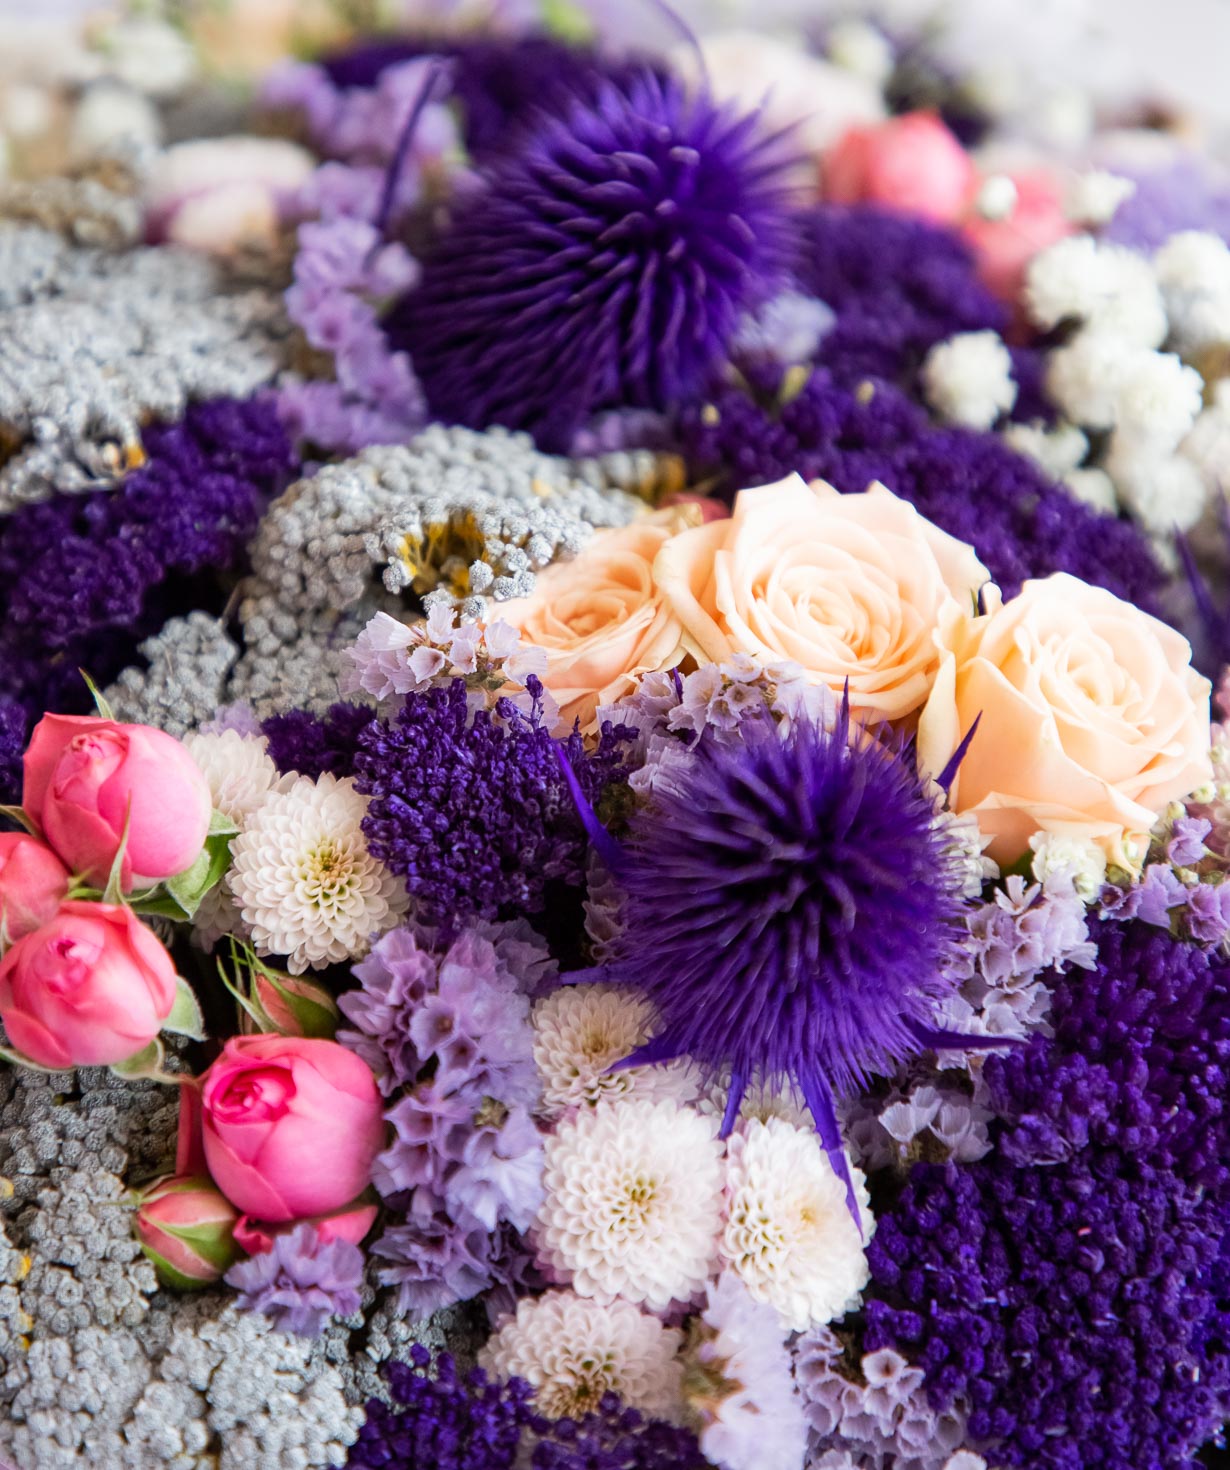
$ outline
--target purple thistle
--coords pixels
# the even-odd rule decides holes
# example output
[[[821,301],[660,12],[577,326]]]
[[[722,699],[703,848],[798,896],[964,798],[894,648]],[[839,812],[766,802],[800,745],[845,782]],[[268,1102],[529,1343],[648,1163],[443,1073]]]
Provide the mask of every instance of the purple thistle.
[[[558,743],[541,722],[541,683],[531,675],[525,683],[535,703],[528,717],[508,699],[500,699],[494,711],[470,711],[464,679],[407,697],[395,723],[374,721],[361,733],[355,763],[358,789],[372,798],[363,827],[371,851],[394,872],[402,876],[423,920],[455,927],[469,917],[523,916],[545,908],[547,884],[554,880],[580,886],[584,877],[584,841],[556,756],[563,749],[588,798],[596,800],[607,783],[623,777],[620,757],[628,732],[607,728],[596,752],[587,753],[578,733]]]
[[[591,834],[623,892],[609,960],[587,977],[631,985],[649,996],[661,1020],[657,1034],[620,1065],[643,1065],[687,1055],[711,1074],[729,1066],[732,1080],[723,1131],[732,1127],[744,1089],[754,1079],[793,1082],[806,1098],[834,1168],[843,1179],[857,1217],[832,1100],[942,1039],[934,1023],[936,1004],[953,991],[951,968],[961,909],[959,883],[931,804],[904,758],[875,743],[849,741],[849,707],[843,704],[834,731],[800,719],[785,739],[769,734],[740,747],[701,742],[694,767],[633,819],[627,846],[615,843],[590,815]]]
[[[275,1236],[270,1250],[237,1263],[226,1273],[225,1282],[240,1293],[236,1306],[268,1316],[276,1328],[306,1336],[318,1336],[329,1317],[347,1317],[359,1309],[364,1266],[363,1252],[357,1245],[341,1239],[323,1240],[315,1226],[304,1221],[286,1233]]]
[[[564,448],[593,411],[622,406],[666,409],[696,394],[725,354],[743,316],[784,280],[793,240],[780,139],[763,133],[757,116],[733,113],[645,70],[622,86],[606,83],[527,133],[519,150],[492,167],[484,189],[459,205],[453,224],[424,263],[422,280],[385,321],[393,345],[409,350],[435,416],[477,427],[499,424],[531,430],[546,448]]]

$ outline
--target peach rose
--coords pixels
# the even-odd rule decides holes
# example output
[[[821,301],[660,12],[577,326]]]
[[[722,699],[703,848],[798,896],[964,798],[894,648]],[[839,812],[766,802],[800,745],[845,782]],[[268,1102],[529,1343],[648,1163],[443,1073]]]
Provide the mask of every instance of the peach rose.
[[[941,635],[944,662],[918,727],[919,766],[934,775],[942,769],[977,716],[982,718],[949,794],[955,811],[973,813],[983,833],[992,837],[988,854],[1003,865],[1027,853],[1030,836],[1039,831],[1074,835],[1100,844],[1112,861],[1133,867],[1145,837],[1168,802],[1185,795],[1210,777],[1210,683],[1190,668],[1191,648],[1179,633],[1110,593],[1063,573],[1025,583],[1019,595],[1004,605],[997,588],[987,589],[984,616],[951,615]]]
[[[625,692],[638,674],[670,668],[682,655],[682,626],[654,582],[654,559],[676,531],[698,524],[702,514],[696,506],[681,505],[655,513],[624,528],[598,531],[575,559],[554,563],[539,574],[532,595],[499,605],[499,617],[518,629],[525,643],[545,650],[548,664],[542,681],[559,705],[561,720],[569,726],[578,718],[584,730],[594,726],[596,709]]]
[[[736,498],[732,518],[681,533],[665,543],[655,562],[654,577],[664,601],[683,625],[685,649],[701,662],[723,662],[741,651],[763,662],[794,661],[811,680],[840,693],[848,680],[851,707],[867,719],[901,719],[922,708],[939,667],[940,653],[934,634],[946,610],[969,607],[988,574],[971,548],[942,532],[883,486],[875,483],[863,494],[841,495],[823,481],[808,486],[797,473],[776,484],[744,490]]]

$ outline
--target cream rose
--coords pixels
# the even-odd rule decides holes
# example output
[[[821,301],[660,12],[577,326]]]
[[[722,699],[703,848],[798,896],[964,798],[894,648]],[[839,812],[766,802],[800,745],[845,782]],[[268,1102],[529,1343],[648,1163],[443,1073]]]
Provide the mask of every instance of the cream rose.
[[[826,684],[839,695],[848,680],[850,706],[866,719],[902,719],[922,708],[941,662],[935,632],[947,611],[973,608],[976,592],[989,576],[971,548],[931,525],[914,508],[877,483],[861,494],[843,495],[821,481],[809,486],[796,474],[780,482],[739,492],[731,519],[685,532],[669,540],[658,554],[653,575],[666,602],[683,626],[685,647],[699,662],[721,662],[742,651],[763,662],[794,661],[815,684]]]
[[[1025,583],[1019,595],[1005,604],[996,588],[988,589],[983,617],[951,616],[943,632],[944,663],[919,724],[919,765],[933,776],[941,770],[978,716],[979,728],[962,761],[950,794],[954,810],[972,813],[991,842],[988,854],[1003,865],[1027,853],[1031,836],[1041,831],[1095,841],[1113,862],[1134,867],[1147,834],[1169,801],[1187,794],[1210,776],[1210,683],[1190,668],[1191,649],[1182,635],[1112,594],[1063,573]]]
[[[691,504],[657,512],[624,528],[598,531],[575,559],[555,563],[539,573],[532,595],[500,604],[499,616],[520,631],[524,643],[546,650],[548,664],[542,681],[559,704],[561,719],[569,726],[578,718],[584,730],[593,726],[597,709],[627,691],[636,675],[672,667],[682,656],[682,626],[655,585],[652,570],[660,549],[680,529],[698,524],[702,512]]]

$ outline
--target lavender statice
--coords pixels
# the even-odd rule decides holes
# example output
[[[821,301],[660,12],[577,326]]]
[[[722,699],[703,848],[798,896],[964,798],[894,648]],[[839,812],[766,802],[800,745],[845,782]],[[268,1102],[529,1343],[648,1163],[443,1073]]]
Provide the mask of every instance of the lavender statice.
[[[325,771],[341,778],[352,776],[359,737],[374,717],[374,712],[367,706],[337,701],[321,716],[304,709],[292,709],[269,717],[260,724],[259,731],[266,739],[268,752],[282,774],[293,772],[317,780]]]
[[[622,406],[668,409],[696,394],[725,354],[743,316],[784,282],[792,241],[782,146],[762,130],[756,115],[739,115],[646,70],[622,85],[607,84],[540,123],[488,173],[484,188],[457,207],[451,227],[424,258],[422,282],[385,319],[394,346],[409,349],[435,415],[450,422],[527,428],[546,448],[564,448],[595,411]]]
[[[270,496],[290,477],[294,460],[270,402],[217,400],[190,406],[181,424],[152,426],[144,432],[148,461],[112,491],[64,495],[22,508],[0,522],[0,694],[25,704],[33,715],[47,709],[75,712],[88,708],[88,694],[76,671],[84,666],[101,688],[134,659],[137,644],[175,614],[225,599],[221,589],[210,592],[210,574],[238,566]]]
[[[1163,576],[1143,536],[1128,521],[1108,517],[1083,505],[991,433],[934,426],[919,407],[890,385],[866,380],[851,388],[826,369],[817,367],[802,385],[784,393],[781,375],[762,369],[748,371],[749,386],[729,383],[714,390],[706,403],[685,409],[680,417],[684,449],[697,476],[717,475],[724,495],[748,485],[769,484],[796,470],[806,478],[823,478],[845,493],[860,493],[875,479],[915,505],[924,516],[973,547],[1008,597],[1027,579],[1063,570],[1151,611],[1155,608]]]
[[[317,1336],[331,1317],[348,1317],[359,1309],[364,1267],[363,1253],[357,1245],[342,1239],[325,1240],[313,1224],[299,1223],[289,1232],[275,1236],[270,1250],[236,1263],[226,1274],[226,1283],[240,1293],[236,1303],[238,1309],[263,1313],[278,1328],[304,1336]]]
[[[1156,250],[1178,231],[1205,231],[1230,241],[1230,184],[1203,159],[1192,152],[1178,152],[1165,167],[1146,170],[1117,169],[1136,183],[1135,191],[1120,205],[1103,232],[1105,239],[1145,252]]]
[[[440,1354],[433,1363],[427,1348],[414,1344],[407,1363],[391,1363],[388,1372],[391,1403],[377,1398],[368,1403],[367,1418],[347,1461],[347,1470],[372,1470],[397,1464],[408,1470],[513,1470],[514,1464],[526,1464],[530,1470],[706,1470],[708,1463],[690,1432],[623,1408],[613,1393],[604,1397],[596,1412],[577,1420],[550,1421],[532,1411],[530,1385],[520,1378],[495,1383],[477,1368],[463,1378],[449,1354]]]
[[[729,1066],[731,1079],[724,1129],[729,1132],[748,1083],[794,1084],[807,1101],[835,1170],[854,1200],[832,1100],[938,1042],[934,1009],[953,987],[948,973],[962,903],[929,797],[903,758],[881,746],[850,744],[848,707],[843,705],[832,731],[802,719],[784,737],[771,727],[739,746],[703,745],[689,774],[658,793],[653,804],[632,816],[627,843],[617,844],[590,818],[599,853],[622,891],[617,932],[590,978],[636,987],[655,1005],[659,1020],[655,1035],[628,1058],[637,1065],[690,1057],[711,1077]]]
[[[455,923],[472,916],[487,918],[538,913],[544,907],[549,883],[580,884],[584,878],[584,839],[556,753],[562,751],[588,797],[596,800],[607,785],[623,777],[624,732],[615,727],[603,731],[597,751],[587,752],[579,734],[557,743],[543,724],[539,679],[529,674],[526,685],[533,703],[528,716],[506,697],[489,710],[471,711],[464,679],[408,697],[395,721],[375,720],[361,733],[355,767],[358,789],[371,798],[364,829],[371,851],[405,880],[418,911],[427,922]]]

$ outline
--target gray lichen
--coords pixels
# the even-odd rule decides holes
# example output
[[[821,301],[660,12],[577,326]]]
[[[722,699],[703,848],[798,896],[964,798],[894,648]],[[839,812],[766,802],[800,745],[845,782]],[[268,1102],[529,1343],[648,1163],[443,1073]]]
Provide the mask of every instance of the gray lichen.
[[[313,1341],[271,1330],[265,1318],[235,1310],[233,1293],[222,1287],[184,1296],[162,1291],[131,1236],[126,1190],[173,1167],[177,1099],[165,1086],[120,1081],[102,1069],[50,1075],[7,1069],[0,1071],[0,1174],[12,1192],[0,1202],[0,1458],[23,1470],[50,1470],[87,1465],[103,1470],[309,1470],[341,1463],[361,1421],[364,1401],[380,1388],[379,1364],[419,1340],[467,1349],[467,1340],[448,1329],[461,1313],[416,1329],[390,1311],[389,1293],[367,1286],[361,1311]]]

